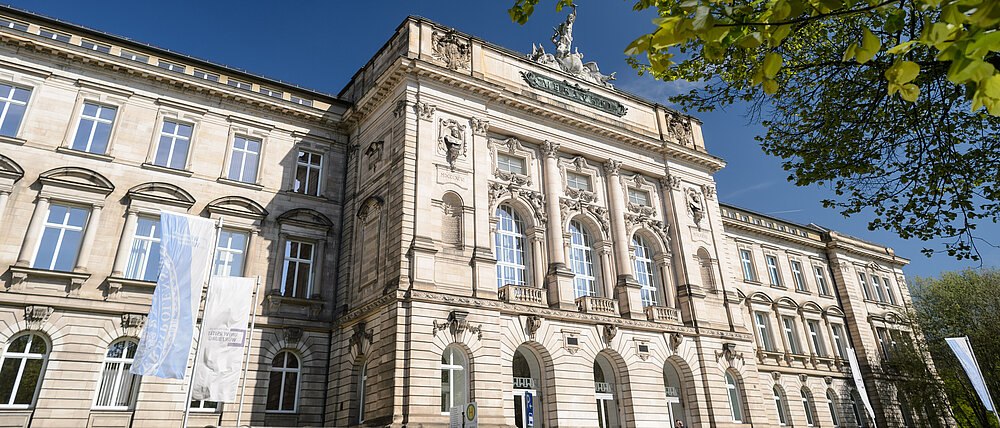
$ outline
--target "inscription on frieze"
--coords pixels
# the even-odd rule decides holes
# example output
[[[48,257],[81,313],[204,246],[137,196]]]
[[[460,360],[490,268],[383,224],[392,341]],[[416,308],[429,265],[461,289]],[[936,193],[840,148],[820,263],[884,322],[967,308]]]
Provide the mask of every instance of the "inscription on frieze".
[[[565,80],[558,80],[529,71],[526,72],[522,71],[521,74],[530,87],[544,91],[591,107],[617,116],[623,116],[627,112],[627,108],[619,102],[604,96],[593,93],[577,84],[572,84]]]

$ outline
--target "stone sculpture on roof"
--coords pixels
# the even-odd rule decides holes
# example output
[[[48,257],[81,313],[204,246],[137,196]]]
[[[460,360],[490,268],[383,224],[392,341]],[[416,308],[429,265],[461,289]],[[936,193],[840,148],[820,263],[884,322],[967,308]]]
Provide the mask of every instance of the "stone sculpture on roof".
[[[548,67],[560,70],[581,79],[610,88],[614,88],[610,81],[615,80],[614,73],[607,75],[601,74],[596,62],[582,62],[583,54],[579,53],[578,48],[572,49],[573,27],[576,17],[576,5],[571,5],[572,9],[565,22],[554,28],[554,33],[551,40],[556,47],[555,55],[546,52],[542,45],[532,45],[532,52],[528,57],[533,61]]]

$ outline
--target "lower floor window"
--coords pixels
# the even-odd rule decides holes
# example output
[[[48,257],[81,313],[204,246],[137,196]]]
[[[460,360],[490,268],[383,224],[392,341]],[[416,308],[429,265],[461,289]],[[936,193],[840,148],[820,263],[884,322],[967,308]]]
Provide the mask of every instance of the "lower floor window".
[[[269,378],[266,411],[294,413],[297,408],[297,395],[299,383],[300,365],[298,357],[289,351],[280,351],[272,361]]]

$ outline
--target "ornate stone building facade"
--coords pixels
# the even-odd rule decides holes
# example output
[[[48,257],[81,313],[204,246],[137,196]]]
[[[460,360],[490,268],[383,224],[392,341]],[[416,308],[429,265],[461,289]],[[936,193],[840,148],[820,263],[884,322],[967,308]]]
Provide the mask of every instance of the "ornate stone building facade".
[[[237,404],[184,403],[185,383],[132,377],[126,371],[154,286],[160,209],[225,219],[214,272],[262,278],[242,420],[269,426],[443,426],[451,407],[476,402],[482,427],[661,427],[678,418],[690,426],[868,426],[844,358],[853,346],[865,372],[898,330],[896,315],[909,299],[901,269],[908,262],[887,248],[811,225],[800,226],[717,202],[713,177],[726,163],[708,153],[697,119],[612,88],[609,77],[571,51],[574,12],[556,31],[554,55],[537,46],[528,57],[421,18],[409,17],[336,97],[14,9],[0,10],[0,311],[0,426],[161,426],[178,422],[186,404],[195,408],[191,426],[236,423]],[[884,426],[903,423],[900,404],[871,397]]]

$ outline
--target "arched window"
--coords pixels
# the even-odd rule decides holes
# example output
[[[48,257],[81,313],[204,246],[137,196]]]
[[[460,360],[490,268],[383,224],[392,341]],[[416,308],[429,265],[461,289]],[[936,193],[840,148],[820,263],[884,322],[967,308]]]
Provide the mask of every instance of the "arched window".
[[[852,392],[850,396],[851,405],[856,424],[856,426],[861,427],[867,426],[866,419],[861,410],[858,403],[858,399],[856,396],[856,392]]]
[[[618,411],[616,380],[615,374],[616,370],[615,366],[603,355],[599,355],[595,358],[594,369],[595,395],[598,413],[599,423],[599,428],[616,428],[620,427],[620,423]]]
[[[657,282],[654,273],[652,255],[652,251],[646,240],[637,234],[633,236],[632,245],[634,248],[634,267],[635,277],[637,281],[641,286],[641,296],[643,307],[659,305],[660,301]]]
[[[574,290],[576,299],[583,296],[596,296],[597,294],[595,265],[593,261],[593,243],[592,234],[579,222],[575,220],[570,222],[569,230],[571,237],[570,260],[571,268],[574,274]]]
[[[358,423],[360,424],[364,422],[365,418],[365,408],[367,388],[367,370],[368,362],[366,359],[362,364],[358,382]]]
[[[289,351],[280,351],[271,362],[266,411],[273,412],[294,413],[297,409],[297,397],[300,379],[300,362],[298,357]]]
[[[772,389],[774,401],[778,418],[779,425],[783,426],[787,425],[787,415],[785,411],[785,407],[783,398],[780,390],[776,386]]]
[[[526,286],[526,260],[524,226],[524,222],[511,206],[505,204],[500,206],[496,212],[498,219],[497,228],[495,236],[495,256],[497,260],[497,275],[498,287],[509,285]]]
[[[670,426],[675,426],[677,420],[681,420],[687,427],[688,417],[685,399],[685,390],[682,379],[676,368],[670,361],[664,363],[663,377],[664,379],[665,393],[668,406]]]
[[[732,419],[734,423],[743,423],[743,414],[740,394],[735,377],[728,370],[725,374],[726,386],[728,394],[731,410]]]
[[[542,383],[540,366],[538,358],[528,347],[521,345],[515,351],[512,361],[514,414],[516,427],[521,428],[533,427],[540,428],[544,426],[544,412],[542,400],[540,400]]]
[[[441,360],[441,413],[449,413],[451,408],[455,406],[465,406],[467,399],[467,363],[464,353],[457,346],[451,345],[444,350]]]
[[[47,342],[39,334],[27,333],[11,339],[0,361],[0,406],[26,408],[33,404],[44,370],[49,348]]]
[[[708,251],[703,247],[697,251],[697,254],[702,282],[703,287],[708,290],[716,290],[715,277],[715,265]]]
[[[840,427],[839,418],[836,408],[836,401],[834,397],[834,393],[829,389],[826,393],[827,402],[831,416],[832,423],[834,427]]]
[[[127,409],[131,407],[139,384],[140,376],[129,373],[132,365],[138,343],[133,339],[127,338],[116,341],[110,345],[106,353],[100,382],[94,404],[94,408]]]
[[[815,424],[813,408],[811,401],[810,396],[807,390],[803,388],[800,392],[802,404],[806,415],[807,425],[810,426],[814,426]]]

